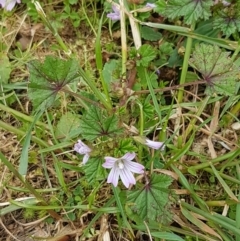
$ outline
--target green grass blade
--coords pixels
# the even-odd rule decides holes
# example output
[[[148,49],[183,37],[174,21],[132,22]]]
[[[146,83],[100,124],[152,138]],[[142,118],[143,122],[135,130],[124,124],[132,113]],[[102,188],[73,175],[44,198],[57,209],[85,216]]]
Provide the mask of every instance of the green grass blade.
[[[179,150],[177,152],[174,156],[170,158],[170,160],[166,163],[165,168],[171,165],[178,160],[184,155],[186,154],[192,145],[194,138],[194,132],[192,135],[184,146]]]
[[[184,187],[185,188],[188,190],[191,195],[191,197],[195,200],[199,207],[203,210],[208,211],[208,207],[206,203],[196,194],[190,185],[186,178],[181,172],[181,171],[172,164],[171,167],[178,176],[179,178],[179,180]]]
[[[146,70],[147,69],[142,66],[141,66],[137,68],[138,74],[142,80],[143,80],[147,83],[150,93],[151,96],[153,101],[154,107],[158,115],[159,120],[160,122],[162,118],[161,115],[161,111],[157,100],[156,97],[151,81],[148,74]]]
[[[121,214],[123,221],[123,222],[126,226],[130,232],[133,237],[134,237],[134,233],[131,226],[128,221],[123,208],[121,201],[119,197],[119,190],[112,185],[112,188],[116,202]]]
[[[0,217],[12,212],[18,210],[22,208],[23,207],[20,207],[16,205],[11,204],[8,206],[0,209]],[[32,197],[32,198],[26,200],[20,201],[22,202],[26,204],[26,205],[30,205],[37,204],[39,202],[36,198]]]
[[[102,72],[103,68],[102,57],[101,40],[101,31],[103,20],[105,13],[104,11],[102,15],[102,16],[99,22],[98,32],[97,32],[95,48],[96,59],[96,63],[97,67],[100,77],[102,85],[104,92],[105,95],[108,103],[112,103],[111,102],[109,94],[109,90],[106,82],[103,76]]]
[[[182,69],[181,74],[180,80],[179,84],[181,85],[185,83],[187,74],[188,66],[188,64],[190,56],[192,49],[192,44],[193,40],[192,37],[188,37],[187,39],[186,48],[184,56]],[[179,88],[177,97],[178,103],[181,103],[183,99],[183,88]],[[195,24],[194,24],[190,27],[193,29],[195,28]]]
[[[221,239],[221,236],[216,232],[212,228],[196,217],[196,215],[193,215],[195,214],[182,207],[181,210],[183,214],[189,221],[195,225],[204,232],[214,236],[220,239]]]
[[[181,202],[181,206],[190,210],[198,214],[203,216],[204,217],[209,221],[214,222],[212,223],[217,224],[222,226],[228,230],[233,232],[236,236],[239,236],[240,234],[240,229],[239,229],[231,224],[222,220],[215,216],[204,210],[199,209],[191,205],[184,202]]]
[[[56,177],[64,192],[67,193],[67,188],[66,183],[65,183],[63,174],[61,165],[56,157],[54,153],[52,153],[52,154],[54,161],[54,166],[56,173]]]
[[[55,145],[45,148],[40,150],[39,153],[46,153],[58,150],[63,148],[70,147],[73,145],[72,142],[61,142],[63,143],[59,143]]]
[[[223,179],[219,174],[218,172],[212,163],[210,163],[210,165],[212,169],[214,174],[218,180],[221,184],[224,189],[231,199],[236,200],[234,201],[238,202],[238,200],[236,196],[235,196],[229,187]]]
[[[96,86],[95,81],[94,83],[91,79],[81,67],[79,65],[79,73],[80,75],[91,89],[96,96],[104,106],[107,110],[112,110],[112,106],[111,105],[108,101],[104,95],[102,95],[102,94]]]
[[[210,163],[215,164],[219,163],[219,162],[227,160],[230,161],[234,160],[236,157],[240,155],[240,149],[235,149],[237,150],[234,150],[218,157],[200,164],[193,167],[190,167],[189,169],[190,171],[188,172],[196,172],[196,171],[207,167],[210,166]]]
[[[233,41],[225,39],[214,38],[199,34],[195,33],[189,28],[178,26],[163,24],[147,22],[140,22],[141,25],[145,25],[150,27],[162,29],[178,33],[178,34],[205,42],[209,43],[210,44],[217,45],[224,48],[232,50],[234,50],[238,48],[238,43],[235,41]]]
[[[34,119],[29,128],[26,134],[22,150],[20,158],[19,169],[19,173],[22,175],[26,175],[28,167],[28,155],[30,143],[32,130],[35,124],[43,113],[43,111],[39,111],[34,117]]]
[[[5,157],[0,151],[0,159],[8,168],[15,176],[15,177],[19,179],[23,184],[36,198],[36,199],[40,200],[42,204],[46,206],[48,205],[46,201],[44,199],[41,194],[36,191],[31,185],[30,183],[25,180],[24,179],[23,177]],[[55,211],[51,210],[49,210],[49,214],[54,218],[58,220],[62,219],[61,218]]]

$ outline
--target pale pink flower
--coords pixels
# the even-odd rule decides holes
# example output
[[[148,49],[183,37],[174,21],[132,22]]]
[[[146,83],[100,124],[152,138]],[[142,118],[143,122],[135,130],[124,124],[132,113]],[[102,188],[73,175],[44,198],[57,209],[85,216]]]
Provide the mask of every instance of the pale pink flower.
[[[105,157],[105,162],[102,166],[105,168],[111,169],[107,181],[109,183],[111,183],[116,187],[118,183],[119,177],[119,175],[124,185],[128,188],[130,184],[136,184],[136,181],[132,173],[136,173],[140,174],[144,173],[144,166],[138,163],[131,161],[135,158],[136,154],[134,153],[126,153],[123,157],[119,158],[109,157]]]
[[[16,3],[21,3],[21,0],[0,0],[0,5],[1,3],[2,8],[4,8],[8,11],[11,11],[14,7]]]
[[[114,21],[114,20],[117,21],[115,20],[120,20],[120,12],[118,8],[114,5],[112,5],[113,12],[112,12],[108,14],[107,13],[107,17]]]
[[[92,150],[85,144],[80,140],[78,140],[78,144],[77,142],[74,146],[74,151],[78,152],[79,154],[84,155],[83,160],[83,162],[81,163],[85,164],[86,164],[86,163],[88,160],[90,156],[89,154]]]
[[[148,139],[145,140],[145,145],[146,145],[151,148],[154,149],[158,150],[159,149],[164,150],[165,146],[163,142],[152,141]]]

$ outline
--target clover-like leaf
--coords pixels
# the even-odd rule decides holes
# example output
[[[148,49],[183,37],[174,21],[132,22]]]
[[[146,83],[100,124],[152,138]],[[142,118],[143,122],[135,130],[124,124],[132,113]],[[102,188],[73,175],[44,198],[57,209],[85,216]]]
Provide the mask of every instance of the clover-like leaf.
[[[236,91],[237,81],[239,78],[239,65],[236,61],[234,62],[229,58],[230,52],[224,52],[217,46],[210,45],[204,44],[200,44],[196,46],[195,50],[192,55],[188,63],[199,72],[201,73],[202,79],[206,81],[207,85],[206,94],[210,94],[217,93],[221,95],[233,95]]]
[[[207,20],[211,15],[210,7],[214,4],[214,1],[210,0],[197,0],[199,1],[193,0],[169,0],[166,9],[163,13],[166,17],[173,19],[180,17],[184,17],[184,22],[189,25],[195,23],[197,20],[202,19]]]
[[[117,115],[113,115],[115,114],[109,116],[105,110],[92,106],[88,111],[82,118],[80,122],[80,131],[83,138],[91,141],[99,137],[108,137],[113,138],[118,134],[122,133],[122,128],[120,128],[118,119]]]
[[[149,182],[144,187],[139,190],[135,190],[127,192],[127,209],[128,215],[133,217],[137,215],[140,218],[135,218],[135,220],[150,221],[154,221],[163,223],[167,223],[171,220],[171,216],[170,207],[171,203],[169,197],[170,194],[169,187],[173,180],[168,176],[164,175],[152,174]]]
[[[30,74],[30,81],[28,95],[31,100],[32,100],[34,108],[41,109],[45,109],[52,105],[58,92],[62,90],[68,83],[78,80],[80,77],[78,73],[78,62],[74,59],[64,60],[51,56],[47,56],[43,64],[37,60],[34,60],[29,63],[28,66]]]

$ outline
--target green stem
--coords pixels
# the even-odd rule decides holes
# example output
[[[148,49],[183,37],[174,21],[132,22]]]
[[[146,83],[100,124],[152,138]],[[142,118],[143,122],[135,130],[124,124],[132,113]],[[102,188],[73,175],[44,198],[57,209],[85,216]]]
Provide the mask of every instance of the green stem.
[[[188,37],[187,40],[185,53],[184,58],[181,74],[180,81],[180,85],[185,83],[186,77],[187,76],[188,64],[192,48],[192,41],[193,41],[192,37]],[[180,88],[178,92],[178,98],[177,96],[178,102],[179,103],[181,103],[183,99],[183,88]],[[193,31],[195,27],[195,22],[191,27],[192,31]]]
[[[140,112],[139,125],[139,132],[140,136],[143,136],[144,126],[144,116],[143,107],[140,101],[137,101],[137,103],[139,107]],[[138,149],[138,159],[141,163],[142,158],[142,154],[143,148],[141,144]]]
[[[99,25],[98,32],[96,36],[96,44],[95,48],[96,58],[96,63],[97,67],[100,77],[101,81],[105,96],[106,96],[107,102],[111,104],[111,100],[109,94],[109,90],[106,82],[103,76],[102,70],[103,68],[102,57],[101,40],[101,31],[103,19],[105,13],[104,11],[100,20]]]
[[[81,67],[79,65],[79,73],[80,75],[88,85],[96,96],[101,102],[105,107],[106,109],[111,111],[112,110],[112,106],[111,105],[108,101],[102,94],[98,89],[96,86],[96,85],[89,77]]]
[[[97,36],[97,34],[89,18],[88,17],[87,12],[86,14],[84,3],[87,1],[82,0],[82,10],[84,14],[87,21],[91,28],[94,33],[95,36]]]
[[[45,25],[46,26],[47,26],[54,36],[61,47],[68,56],[69,54],[70,56],[71,52],[67,46],[65,44],[55,28],[53,27],[51,23],[47,18],[47,17],[40,4],[38,1],[32,1],[35,6],[36,9],[40,17]]]
[[[140,77],[141,78],[145,81],[143,82],[147,82],[148,87],[151,97],[152,98],[155,109],[158,115],[158,116],[160,123],[162,118],[161,115],[161,110],[160,110],[158,102],[153,88],[151,80],[145,67],[141,66],[136,68],[138,69],[137,70]]]
[[[140,136],[143,136],[144,124],[144,119],[143,106],[142,105],[138,100],[137,103],[139,107],[140,112],[139,125],[139,130]]]
[[[123,79],[126,79],[126,71],[127,53],[127,45],[126,22],[124,10],[124,4],[123,0],[119,0],[120,8],[120,12],[121,20],[120,18],[121,34],[121,39],[122,57],[122,75]]]

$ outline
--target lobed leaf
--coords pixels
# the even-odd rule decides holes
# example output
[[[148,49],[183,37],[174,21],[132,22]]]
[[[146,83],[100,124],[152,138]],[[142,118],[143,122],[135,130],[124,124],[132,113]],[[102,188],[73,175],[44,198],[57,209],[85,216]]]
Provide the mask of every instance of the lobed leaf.
[[[233,62],[230,57],[229,59],[230,52],[223,52],[218,46],[203,44],[196,45],[195,50],[192,55],[188,63],[199,72],[201,73],[203,81],[204,79],[208,85],[206,89],[206,94],[210,94],[217,93],[221,95],[234,95],[236,90],[237,82],[239,78],[239,65],[237,61]]]
[[[56,138],[66,141],[71,139],[79,135],[80,133],[79,129],[80,125],[80,121],[79,117],[75,115],[70,112],[68,112],[63,115],[63,117],[62,115],[58,123],[56,128],[55,133]]]
[[[119,127],[118,122],[118,117],[115,115],[108,116],[105,110],[100,109],[94,106],[93,105],[83,117],[80,122],[80,132],[83,138],[84,138],[91,141],[99,137],[114,137],[118,134],[122,132],[122,128]]]
[[[90,158],[87,163],[83,166],[83,170],[85,173],[85,177],[87,180],[89,184],[93,184],[97,181],[99,180],[103,180],[105,177],[105,170],[106,169],[102,168],[103,159],[102,161],[101,159],[97,157],[95,158]]]
[[[213,23],[213,28],[215,29],[219,28],[223,33],[227,37],[228,37],[232,34],[240,31],[240,17],[232,17],[221,14],[221,15],[215,17]]]
[[[47,56],[43,64],[37,60],[31,61],[28,65],[30,76],[29,80],[30,82],[29,87],[28,96],[31,100],[33,104],[34,108],[41,109],[45,109],[49,107],[53,104],[57,94],[60,91],[69,83],[77,80],[80,78],[78,72],[78,62],[74,59],[64,60],[51,56]]]
[[[149,221],[151,220],[159,222],[166,223],[171,219],[170,207],[169,196],[170,195],[169,186],[172,182],[172,180],[169,176],[163,175],[152,174],[150,181],[142,189],[138,190],[129,191],[127,195],[127,201],[134,216],[136,214],[141,218],[139,219]]]
[[[210,0],[197,0],[199,1],[193,0],[170,0],[167,5],[166,9],[164,12],[164,16],[169,17],[167,18],[175,19],[179,17],[184,17],[184,22],[189,25],[190,25],[196,22],[197,20],[201,19],[208,20],[211,15],[210,7],[214,4],[214,1]]]
[[[146,67],[150,64],[150,63],[156,56],[156,52],[153,47],[152,47],[149,45],[142,45],[138,50],[139,55],[140,53],[140,58],[137,62],[137,66],[143,65],[141,66]]]

